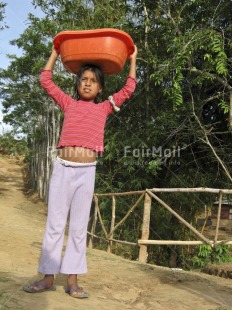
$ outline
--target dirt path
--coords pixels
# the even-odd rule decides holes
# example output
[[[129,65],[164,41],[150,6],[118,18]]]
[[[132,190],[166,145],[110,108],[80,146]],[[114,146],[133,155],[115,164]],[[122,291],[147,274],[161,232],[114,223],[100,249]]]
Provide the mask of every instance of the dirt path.
[[[90,294],[90,298],[85,300],[77,300],[64,293],[65,277],[58,275],[56,281],[57,291],[38,294],[29,294],[22,291],[22,286],[39,278],[37,271],[37,267],[46,218],[46,208],[44,204],[34,197],[28,197],[24,194],[21,168],[14,159],[4,159],[0,157],[0,225],[1,229],[0,240],[0,309],[29,310],[69,310],[73,309],[86,310],[122,310],[126,309],[155,310],[184,310],[188,309],[195,310],[232,309],[232,280],[196,273],[181,271],[174,271],[170,269],[133,262],[124,259],[98,250],[92,250],[87,252],[89,272],[80,278],[80,282]]]

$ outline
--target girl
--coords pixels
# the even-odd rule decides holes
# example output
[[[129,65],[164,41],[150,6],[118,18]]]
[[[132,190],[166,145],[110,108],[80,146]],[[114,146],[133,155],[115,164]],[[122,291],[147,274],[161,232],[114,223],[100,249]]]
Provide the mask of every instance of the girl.
[[[57,147],[58,155],[54,163],[49,188],[48,212],[47,221],[38,271],[44,274],[44,278],[31,285],[26,285],[22,288],[27,292],[36,293],[47,291],[52,291],[56,289],[53,285],[55,273],[67,274],[67,286],[66,293],[73,297],[80,298],[87,298],[88,294],[78,284],[76,276],[87,272],[86,255],[86,249],[87,227],[94,190],[96,162],[97,154],[104,151],[103,139],[106,120],[109,115],[120,107],[126,99],[130,98],[136,88],[136,67],[137,47],[130,57],[130,65],[129,74],[125,86],[117,93],[100,103],[96,104],[98,96],[102,91],[104,84],[104,77],[100,69],[93,65],[86,65],[78,72],[76,85],[78,100],[74,99],[62,91],[52,80],[52,71],[59,55],[53,46],[51,54],[47,63],[41,73],[40,81],[42,86],[50,97],[58,104],[64,113],[64,120],[60,139]],[[70,212],[69,233],[65,253],[62,259],[62,249],[67,219]]]

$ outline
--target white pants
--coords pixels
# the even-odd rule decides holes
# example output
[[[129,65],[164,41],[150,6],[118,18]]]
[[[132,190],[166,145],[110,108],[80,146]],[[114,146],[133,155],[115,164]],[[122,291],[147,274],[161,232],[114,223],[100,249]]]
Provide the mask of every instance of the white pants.
[[[92,163],[74,163],[57,159],[54,163],[49,189],[48,210],[47,224],[42,247],[42,251],[38,271],[45,274],[56,274],[60,273],[67,274],[82,274],[87,272],[86,253],[86,249],[87,229],[91,205],[93,197],[95,180],[96,162]],[[64,236],[69,212],[70,212],[69,231],[66,248],[63,259],[62,258],[62,252],[64,240]]]

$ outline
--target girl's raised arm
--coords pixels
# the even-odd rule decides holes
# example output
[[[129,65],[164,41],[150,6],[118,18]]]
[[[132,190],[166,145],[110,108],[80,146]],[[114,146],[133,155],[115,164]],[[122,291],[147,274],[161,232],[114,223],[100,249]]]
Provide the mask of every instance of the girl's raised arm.
[[[51,54],[44,68],[44,70],[53,70],[55,63],[59,55],[59,54],[54,47],[55,46],[53,46]]]
[[[135,79],[136,79],[136,61],[138,50],[137,52],[137,48],[135,45],[135,49],[132,55],[130,55],[130,65],[129,76]]]

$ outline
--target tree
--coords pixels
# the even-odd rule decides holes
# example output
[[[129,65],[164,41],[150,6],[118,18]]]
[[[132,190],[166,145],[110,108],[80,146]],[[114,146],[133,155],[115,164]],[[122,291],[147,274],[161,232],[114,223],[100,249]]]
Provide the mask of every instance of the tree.
[[[0,135],[0,150],[1,154],[6,155],[7,155],[13,158],[16,157],[16,158],[25,156],[27,153],[27,144],[24,138],[20,138],[16,139],[13,132],[6,132]]]
[[[5,9],[6,3],[2,2],[0,2],[0,30],[4,30],[2,29],[7,28],[7,26],[4,21],[5,15],[4,16],[5,12]]]

